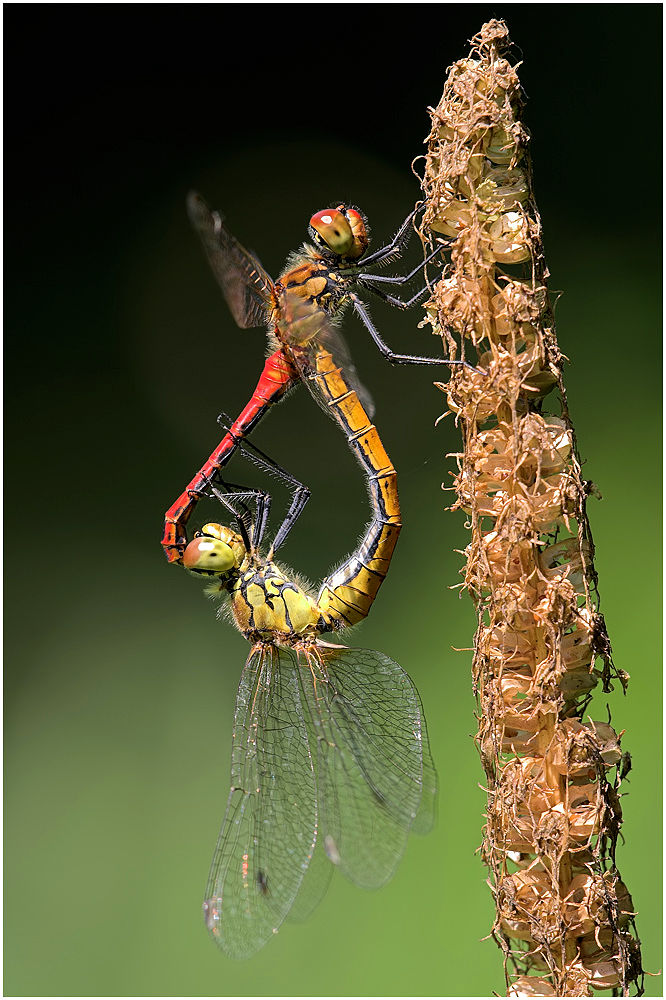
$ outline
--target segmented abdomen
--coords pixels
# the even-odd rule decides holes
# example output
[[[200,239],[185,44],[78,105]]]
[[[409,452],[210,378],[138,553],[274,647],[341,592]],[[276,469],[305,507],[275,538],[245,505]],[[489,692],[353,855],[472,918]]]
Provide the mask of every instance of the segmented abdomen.
[[[312,355],[313,370],[309,377],[317,385],[318,395],[325,401],[331,415],[342,428],[351,449],[364,469],[369,488],[373,518],[355,550],[338,569],[323,581],[317,600],[322,615],[336,628],[352,625],[365,618],[386,575],[402,524],[398,495],[396,471],[383,446],[376,428],[371,422],[354,389],[350,389],[330,352],[320,347]]]

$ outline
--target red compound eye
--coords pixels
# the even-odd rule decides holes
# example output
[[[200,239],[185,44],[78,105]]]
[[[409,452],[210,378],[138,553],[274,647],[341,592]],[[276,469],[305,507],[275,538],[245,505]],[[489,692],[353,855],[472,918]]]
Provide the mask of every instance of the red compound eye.
[[[350,225],[354,241],[354,247],[347,255],[354,258],[361,256],[368,247],[369,239],[364,218],[358,211],[352,208],[348,208],[345,213]]]
[[[321,238],[329,249],[334,253],[341,256],[347,255],[354,245],[354,238],[350,224],[344,214],[337,209],[327,209],[316,213],[310,220],[310,226]]]

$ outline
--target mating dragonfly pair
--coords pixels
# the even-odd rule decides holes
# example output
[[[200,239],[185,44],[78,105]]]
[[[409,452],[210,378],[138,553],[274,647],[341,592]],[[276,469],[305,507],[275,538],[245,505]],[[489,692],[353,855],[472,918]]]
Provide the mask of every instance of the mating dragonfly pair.
[[[399,364],[462,364],[466,363],[394,353],[383,341],[357,291],[365,288],[395,307],[408,308],[424,295],[427,285],[404,301],[384,289],[409,283],[441,249],[439,244],[420,265],[404,276],[374,275],[369,269],[399,257],[411,233],[415,209],[387,245],[370,254],[365,218],[355,209],[342,205],[315,213],[308,228],[313,245],[305,244],[274,283],[256,258],[239,244],[220,218],[194,193],[187,208],[236,323],[243,328],[267,326],[272,349],[252,396],[212,454],[167,513],[163,543],[168,559],[210,579],[207,590],[229,600],[235,625],[253,645],[239,682],[234,721],[230,794],[205,893],[204,912],[208,930],[226,954],[239,958],[251,956],[278,930],[285,917],[303,919],[324,894],[334,866],[363,888],[382,886],[394,873],[410,832],[427,832],[434,820],[436,781],[421,704],[416,688],[400,666],[382,653],[331,644],[322,638],[365,619],[387,572],[402,525],[395,471],[373,423],[370,398],[359,382],[335,322],[350,304],[387,360]],[[322,584],[315,599],[273,562],[309,497],[309,490],[246,439],[272,405],[302,381],[323,409],[340,425],[369,485],[372,519],[354,552]],[[222,480],[222,471],[237,448],[249,460],[286,483],[292,492],[291,505],[265,557],[260,553],[271,503],[268,492],[236,486]],[[186,527],[201,497],[217,498],[238,529],[209,522],[188,542]]]

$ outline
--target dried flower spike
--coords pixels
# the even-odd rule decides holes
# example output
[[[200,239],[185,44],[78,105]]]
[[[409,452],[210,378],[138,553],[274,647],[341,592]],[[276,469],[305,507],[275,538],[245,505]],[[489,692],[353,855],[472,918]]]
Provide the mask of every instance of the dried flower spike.
[[[642,969],[632,901],[615,865],[615,847],[621,823],[618,789],[622,776],[620,738],[609,724],[590,721],[585,711],[598,682],[608,692],[615,677],[625,686],[627,675],[614,669],[605,623],[599,611],[592,539],[586,513],[588,485],[583,481],[562,378],[562,365],[549,298],[540,219],[533,197],[527,132],[521,122],[522,96],[515,65],[508,60],[509,38],[504,23],[491,20],[472,41],[470,56],[451,67],[440,104],[432,113],[424,180],[427,207],[421,228],[424,239],[442,235],[449,238],[450,258],[426,308],[426,318],[452,358],[456,356],[456,336],[475,349],[483,374],[459,367],[446,387],[448,405],[462,431],[454,507],[466,511],[472,534],[466,550],[465,585],[479,610],[472,671],[480,708],[477,741],[489,788],[483,852],[496,905],[493,934],[504,953],[508,996],[585,996],[608,988],[627,996],[632,982],[642,994]]]

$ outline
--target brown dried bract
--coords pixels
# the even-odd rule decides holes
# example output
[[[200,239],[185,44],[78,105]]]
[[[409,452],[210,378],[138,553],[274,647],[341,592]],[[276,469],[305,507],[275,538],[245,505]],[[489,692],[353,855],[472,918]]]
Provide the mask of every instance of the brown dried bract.
[[[489,792],[483,850],[497,907],[493,934],[504,951],[509,996],[588,996],[595,990],[642,991],[642,972],[631,898],[615,867],[615,848],[621,822],[618,788],[622,775],[620,739],[610,725],[589,721],[584,712],[599,680],[607,691],[614,676],[626,684],[626,674],[614,670],[609,639],[598,606],[593,544],[586,513],[587,484],[582,480],[574,433],[567,406],[541,239],[541,223],[533,195],[527,133],[521,122],[522,94],[515,66],[510,60],[507,27],[491,20],[473,40],[470,55],[451,67],[440,104],[432,112],[424,181],[427,204],[422,226],[424,240],[447,236],[450,256],[426,310],[426,319],[452,359],[457,354],[457,338],[475,349],[483,374],[459,367],[446,387],[448,405],[462,431],[454,507],[466,511],[472,532],[466,551],[465,584],[478,607],[473,673],[481,710],[477,741],[486,773]]]

